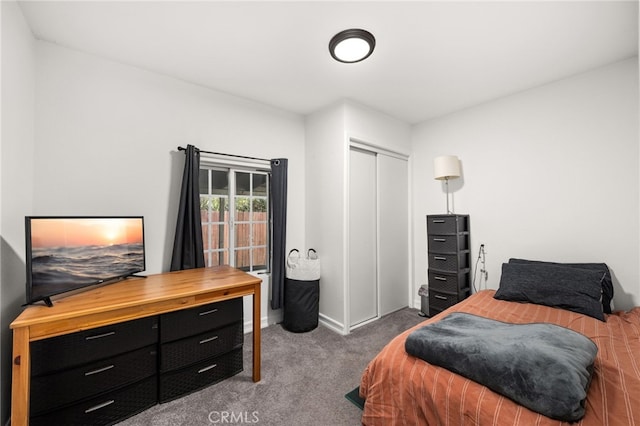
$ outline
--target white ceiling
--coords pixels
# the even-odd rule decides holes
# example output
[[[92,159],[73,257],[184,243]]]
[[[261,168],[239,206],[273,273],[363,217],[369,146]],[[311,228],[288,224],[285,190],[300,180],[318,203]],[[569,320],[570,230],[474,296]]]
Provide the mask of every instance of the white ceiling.
[[[433,1],[345,1],[272,1],[118,1],[19,1],[26,19],[37,38],[271,105],[294,113],[309,114],[341,99],[349,99],[376,109],[410,123],[419,122],[637,55],[638,51],[638,2],[469,1],[465,2]],[[328,42],[335,33],[354,26],[366,29],[375,34],[377,45],[373,55],[364,62],[353,64],[337,63],[328,54]]]

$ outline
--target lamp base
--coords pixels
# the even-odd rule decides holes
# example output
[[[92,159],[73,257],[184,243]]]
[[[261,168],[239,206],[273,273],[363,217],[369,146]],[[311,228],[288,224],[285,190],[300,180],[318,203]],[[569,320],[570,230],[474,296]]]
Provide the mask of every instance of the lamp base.
[[[448,185],[449,179],[445,177],[446,198],[446,210],[448,215],[454,214],[452,210],[449,209],[449,183]]]

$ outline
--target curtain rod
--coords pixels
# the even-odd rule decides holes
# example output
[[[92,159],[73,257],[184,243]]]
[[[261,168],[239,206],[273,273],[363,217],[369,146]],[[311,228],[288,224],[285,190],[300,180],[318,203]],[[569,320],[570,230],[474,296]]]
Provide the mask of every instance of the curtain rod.
[[[245,156],[229,154],[217,152],[207,151],[201,150],[197,148],[196,149],[197,151],[203,153],[215,155],[227,156],[231,157],[247,159],[254,160],[265,161],[270,163],[271,161],[270,159],[266,159],[254,157]],[[178,151],[186,151],[186,148],[182,147],[183,146],[178,146]]]

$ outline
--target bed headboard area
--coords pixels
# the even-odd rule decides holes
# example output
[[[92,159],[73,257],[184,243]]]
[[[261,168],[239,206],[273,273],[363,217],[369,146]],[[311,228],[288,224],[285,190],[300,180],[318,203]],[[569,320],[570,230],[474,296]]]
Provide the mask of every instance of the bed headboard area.
[[[498,290],[495,295],[495,299],[520,302],[527,302],[565,309],[584,314],[603,321],[605,313],[611,313],[611,302],[613,295],[613,288],[610,271],[605,263],[559,263],[516,259],[512,259],[502,265],[502,273]]]

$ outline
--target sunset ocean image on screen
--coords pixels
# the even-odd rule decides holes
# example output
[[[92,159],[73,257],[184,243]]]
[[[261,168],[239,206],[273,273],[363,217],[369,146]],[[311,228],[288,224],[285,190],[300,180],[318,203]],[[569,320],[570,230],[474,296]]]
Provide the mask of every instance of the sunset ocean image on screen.
[[[32,218],[31,224],[32,258],[32,299],[42,295],[55,294],[76,287],[98,283],[110,279],[124,276],[144,270],[144,247],[142,218]]]

